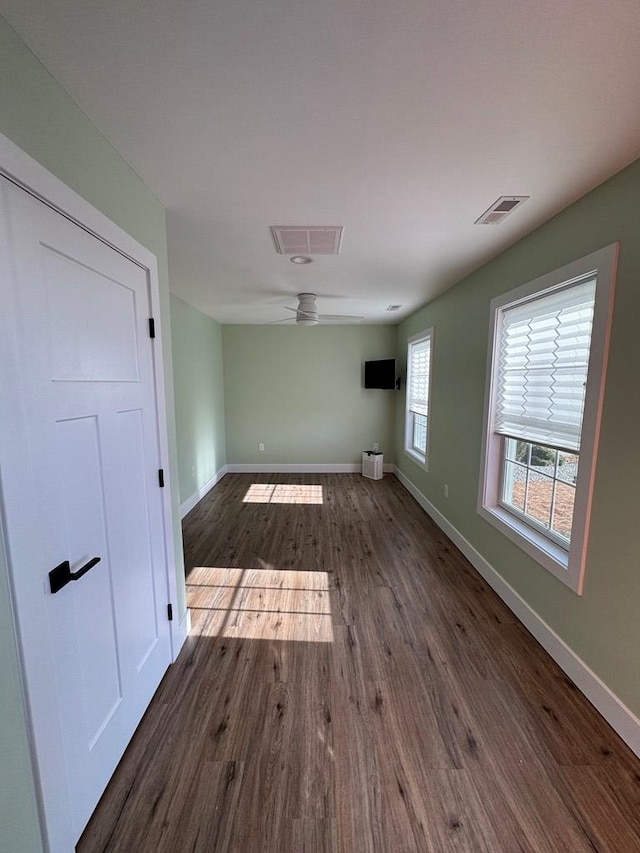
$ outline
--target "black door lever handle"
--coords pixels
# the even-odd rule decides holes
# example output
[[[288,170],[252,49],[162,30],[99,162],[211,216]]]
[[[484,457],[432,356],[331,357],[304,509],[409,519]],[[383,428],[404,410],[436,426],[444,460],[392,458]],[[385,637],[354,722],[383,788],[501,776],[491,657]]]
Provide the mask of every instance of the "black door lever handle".
[[[56,593],[68,583],[79,579],[98,563],[102,559],[99,557],[94,557],[79,569],[75,572],[71,572],[69,561],[65,561],[60,564],[49,572],[50,589],[52,594]]]

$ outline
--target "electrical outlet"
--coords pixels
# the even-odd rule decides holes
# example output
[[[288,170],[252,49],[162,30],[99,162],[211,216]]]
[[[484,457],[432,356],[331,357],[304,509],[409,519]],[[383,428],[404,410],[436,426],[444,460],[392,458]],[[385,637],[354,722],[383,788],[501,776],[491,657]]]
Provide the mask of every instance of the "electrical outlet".
[[[258,447],[259,452],[264,452],[265,450],[265,445],[263,442],[259,442]]]
[[[374,444],[373,442],[373,450],[374,452],[379,450],[379,443],[375,442]]]
[[[449,487],[446,483],[444,486],[444,497],[447,498],[449,497]]]

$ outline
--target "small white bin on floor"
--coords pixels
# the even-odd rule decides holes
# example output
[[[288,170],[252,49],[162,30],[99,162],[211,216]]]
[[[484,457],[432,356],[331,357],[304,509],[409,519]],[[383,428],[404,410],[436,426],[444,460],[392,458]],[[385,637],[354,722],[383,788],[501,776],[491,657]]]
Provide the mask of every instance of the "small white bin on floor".
[[[381,452],[373,451],[364,451],[362,455],[362,476],[372,479],[378,480],[383,478],[383,455]]]

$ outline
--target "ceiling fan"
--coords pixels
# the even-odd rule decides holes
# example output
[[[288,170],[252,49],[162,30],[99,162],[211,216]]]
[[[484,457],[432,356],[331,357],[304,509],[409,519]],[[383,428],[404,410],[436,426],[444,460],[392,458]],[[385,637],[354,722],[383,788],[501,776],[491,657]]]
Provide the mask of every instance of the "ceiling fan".
[[[302,293],[297,294],[298,302],[297,308],[292,308],[288,306],[283,306],[288,310],[293,312],[295,316],[288,317],[274,321],[270,324],[289,322],[294,322],[298,325],[305,326],[311,326],[316,325],[320,322],[331,323],[352,323],[361,322],[364,318],[363,316],[349,315],[340,315],[318,314],[316,305],[317,295],[312,293]]]

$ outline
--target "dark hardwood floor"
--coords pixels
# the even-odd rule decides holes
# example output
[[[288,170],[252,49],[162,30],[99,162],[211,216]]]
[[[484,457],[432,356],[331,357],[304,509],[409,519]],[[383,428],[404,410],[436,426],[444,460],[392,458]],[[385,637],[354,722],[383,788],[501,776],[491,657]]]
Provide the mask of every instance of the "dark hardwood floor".
[[[176,664],[170,668],[79,844],[80,852],[156,853],[436,853],[454,851],[473,853],[640,852],[640,760],[636,758],[392,476],[374,483],[355,475],[229,475],[185,518],[184,535],[193,631]]]

